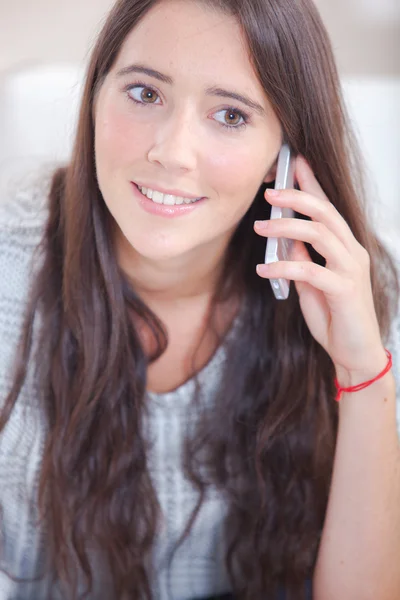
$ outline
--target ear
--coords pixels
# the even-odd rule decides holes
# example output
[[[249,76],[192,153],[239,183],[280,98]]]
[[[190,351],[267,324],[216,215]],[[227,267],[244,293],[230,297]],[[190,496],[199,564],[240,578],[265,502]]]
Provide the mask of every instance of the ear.
[[[263,181],[265,183],[270,183],[274,181],[275,181],[276,177],[277,165],[277,159],[269,170]]]

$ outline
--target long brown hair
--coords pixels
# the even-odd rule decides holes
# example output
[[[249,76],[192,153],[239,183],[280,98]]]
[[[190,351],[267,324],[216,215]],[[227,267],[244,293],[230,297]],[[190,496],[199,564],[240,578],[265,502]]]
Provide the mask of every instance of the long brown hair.
[[[148,447],[142,424],[146,407],[146,368],[165,351],[168,340],[162,323],[141,300],[117,264],[111,241],[112,219],[101,196],[95,172],[93,105],[98,90],[116,60],[124,40],[157,0],[118,0],[98,37],[88,69],[71,163],[54,173],[49,196],[49,215],[42,244],[44,262],[32,288],[18,356],[14,384],[3,409],[0,430],[5,425],[18,398],[31,355],[33,318],[38,311],[42,318],[38,345],[42,359],[36,362],[40,393],[48,430],[40,475],[39,506],[48,526],[48,546],[57,578],[66,585],[68,599],[77,597],[76,577],[86,577],[89,591],[96,577],[88,547],[100,547],[112,575],[115,598],[151,599],[151,585],[144,564],[153,546],[159,521],[159,508],[148,470]],[[198,511],[208,485],[215,485],[224,496],[229,511],[226,521],[227,565],[236,597],[248,600],[271,597],[278,583],[286,586],[291,598],[301,598],[304,579],[312,577],[327,504],[338,424],[337,406],[334,400],[334,370],[330,358],[311,336],[302,315],[294,286],[288,302],[275,301],[269,282],[256,276],[255,265],[263,260],[265,241],[253,232],[254,219],[268,217],[262,186],[230,242],[213,300],[209,326],[213,327],[214,310],[221,299],[240,294],[246,304],[237,337],[227,348],[228,355],[212,414],[202,419],[194,436],[186,441],[184,460],[186,472],[199,491]],[[363,165],[347,116],[328,35],[312,0],[204,0],[205,4],[235,16],[242,27],[257,74],[294,152],[305,155],[325,192],[370,255],[373,293],[383,339],[387,337],[395,306],[388,289],[398,296],[399,286],[392,258],[373,232],[369,219],[363,180]],[[150,357],[145,355],[135,323],[145,321],[156,339],[158,350]],[[323,259],[309,246],[313,259],[323,265]]]

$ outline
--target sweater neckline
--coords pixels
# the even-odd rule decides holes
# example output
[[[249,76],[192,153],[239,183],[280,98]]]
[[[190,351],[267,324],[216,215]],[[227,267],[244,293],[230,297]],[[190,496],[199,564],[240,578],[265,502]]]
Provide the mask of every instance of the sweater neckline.
[[[163,403],[173,401],[177,401],[188,402],[195,390],[196,378],[200,384],[205,383],[213,372],[219,371],[226,357],[226,347],[235,337],[243,316],[243,309],[241,309],[234,319],[231,326],[223,337],[222,341],[208,361],[200,371],[194,376],[175,389],[168,392],[163,392],[159,393],[155,392],[147,391],[146,394],[152,401]]]

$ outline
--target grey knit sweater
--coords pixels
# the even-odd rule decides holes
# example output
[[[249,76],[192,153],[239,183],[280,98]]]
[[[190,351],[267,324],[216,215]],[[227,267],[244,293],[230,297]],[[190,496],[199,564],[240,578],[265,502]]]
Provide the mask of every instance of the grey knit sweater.
[[[181,464],[182,444],[187,423],[196,421],[196,415],[190,403],[194,390],[194,381],[190,380],[172,393],[149,395],[150,412],[148,430],[154,444],[150,461],[150,471],[164,515],[164,521],[154,549],[152,582],[154,598],[162,600],[186,600],[230,592],[230,586],[223,559],[225,551],[222,530],[225,512],[224,501],[215,489],[210,491],[189,536],[178,550],[170,570],[166,569],[166,560],[172,547],[182,532],[197,500],[197,493],[184,476]],[[38,516],[35,496],[45,437],[44,419],[39,411],[31,364],[24,387],[5,429],[0,435],[0,505],[3,511],[0,521],[0,539],[4,546],[0,566],[20,578],[30,578],[40,575],[46,546],[44,529],[34,524]],[[38,260],[33,253],[41,238],[47,214],[46,201],[49,180],[44,179],[37,183],[29,181],[29,185],[0,202],[0,408],[10,388],[12,357],[18,341],[30,283],[38,267]],[[0,600],[42,600],[50,598],[48,579],[34,583],[18,583],[0,572]],[[222,345],[199,376],[206,402],[211,402],[225,356],[225,351]],[[102,573],[98,574],[92,600],[113,599],[107,587],[107,579]],[[393,327],[393,336],[389,346],[394,356],[396,378],[399,372],[398,363],[400,330],[397,322]],[[53,591],[51,600],[61,598],[61,592]],[[238,320],[226,338],[234,335]]]

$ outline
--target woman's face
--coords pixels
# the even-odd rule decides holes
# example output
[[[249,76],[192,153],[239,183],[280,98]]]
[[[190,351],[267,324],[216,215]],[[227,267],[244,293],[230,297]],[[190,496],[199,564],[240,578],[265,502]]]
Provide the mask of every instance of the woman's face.
[[[203,252],[206,246],[211,248],[228,242],[237,225],[250,206],[261,184],[274,178],[274,168],[282,141],[280,124],[269,103],[250,63],[244,38],[235,19],[196,3],[179,0],[168,0],[156,5],[126,39],[117,61],[100,90],[95,107],[95,145],[97,177],[104,200],[117,224],[117,234],[122,242],[144,258],[158,261]],[[151,211],[160,205],[154,199],[165,202],[157,193],[153,200],[144,198],[135,183],[153,190],[171,192],[166,202],[176,202],[175,196],[205,198],[197,203],[162,207],[159,215]],[[232,98],[231,93],[244,98]]]

